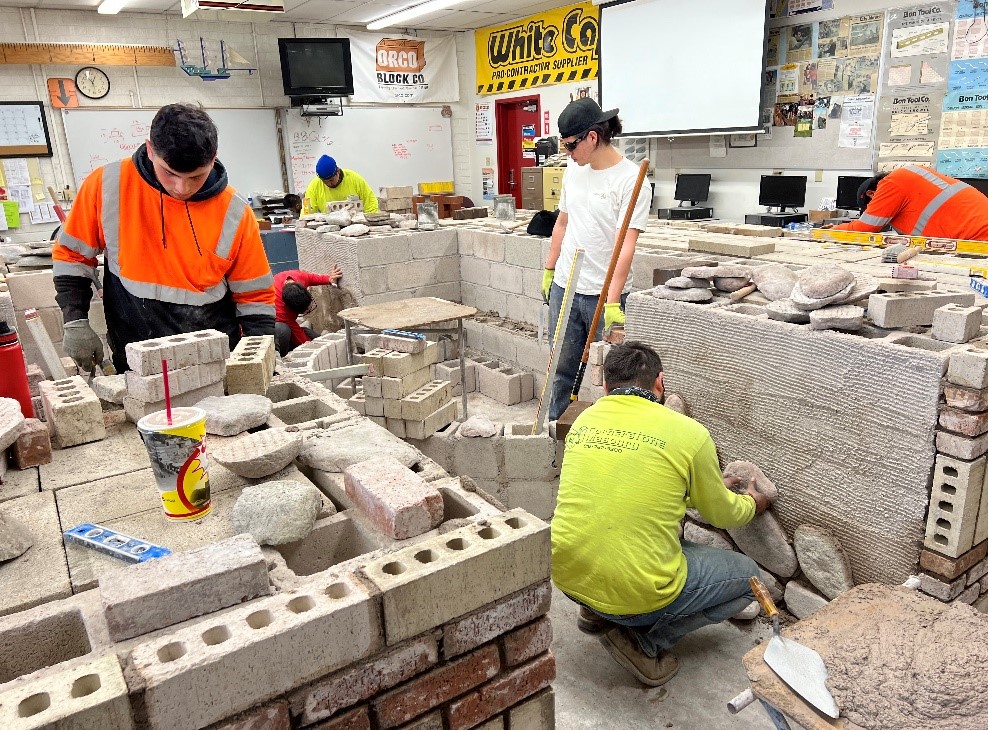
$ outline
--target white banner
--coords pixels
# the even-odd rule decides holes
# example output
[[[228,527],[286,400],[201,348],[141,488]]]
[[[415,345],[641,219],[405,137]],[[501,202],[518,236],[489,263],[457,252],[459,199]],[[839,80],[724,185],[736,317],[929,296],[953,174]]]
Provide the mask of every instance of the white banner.
[[[355,102],[406,103],[455,102],[459,100],[459,91],[455,45],[453,35],[436,38],[416,38],[398,35],[350,33],[354,91],[351,100]]]

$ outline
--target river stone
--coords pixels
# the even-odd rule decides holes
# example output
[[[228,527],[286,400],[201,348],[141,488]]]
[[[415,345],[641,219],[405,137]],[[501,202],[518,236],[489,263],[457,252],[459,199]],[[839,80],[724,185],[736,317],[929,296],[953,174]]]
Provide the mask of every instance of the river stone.
[[[0,397],[0,451],[4,451],[16,441],[23,427],[25,420],[19,403],[16,399]]]
[[[33,539],[27,527],[11,516],[0,513],[0,563],[16,558],[28,550],[33,544]]]
[[[691,412],[689,405],[681,395],[666,391],[665,394],[664,404],[666,407],[683,415],[690,416]]]
[[[319,226],[315,229],[316,233],[333,233],[341,231],[341,226],[333,224],[325,224]]]
[[[764,495],[773,503],[778,497],[778,490],[772,481],[768,479],[761,469],[754,463],[746,461],[733,461],[726,465],[723,471],[723,477],[739,477],[749,484],[753,483],[755,490]]]
[[[657,286],[650,291],[656,298],[679,301],[698,303],[706,303],[712,301],[713,297],[712,293],[707,289],[692,288],[690,289],[675,289],[664,286]]]
[[[827,599],[813,591],[811,587],[801,580],[794,580],[786,584],[784,599],[787,610],[801,620],[811,615],[828,604]]]
[[[787,267],[777,264],[770,264],[753,268],[752,280],[764,296],[771,301],[788,298],[797,280],[797,274]]]
[[[341,229],[339,235],[347,237],[356,237],[364,235],[370,232],[370,227],[365,224],[361,224],[352,224]]]
[[[486,417],[482,416],[472,416],[464,421],[456,433],[460,436],[471,438],[480,437],[490,437],[495,435],[499,430],[496,424]]]
[[[748,621],[757,618],[760,612],[760,604],[756,601],[752,601],[749,605],[733,617],[736,620],[743,620]]]
[[[797,274],[799,288],[804,295],[811,299],[823,299],[835,295],[854,283],[854,275],[849,271],[833,263],[822,263],[808,267]]]
[[[398,222],[397,227],[398,229],[407,230],[418,229],[418,220],[403,220]]]
[[[784,596],[784,586],[772,574],[760,568],[758,577],[768,590],[773,600],[777,603],[783,602]]]
[[[709,288],[710,284],[708,279],[694,278],[683,276],[669,278],[664,284],[667,287],[678,289],[703,288]]]
[[[681,276],[689,278],[695,278],[708,280],[713,278],[717,273],[719,269],[715,266],[689,266],[682,269]]]
[[[714,288],[720,291],[731,293],[739,290],[749,285],[750,281],[746,278],[736,277],[714,277],[713,282]]]
[[[346,211],[334,211],[334,212],[326,214],[324,218],[324,223],[328,225],[334,225],[342,227],[340,228],[350,226],[352,222],[352,216]]]
[[[739,549],[763,567],[776,575],[786,578],[793,577],[798,567],[796,555],[778,521],[769,510],[754,517],[752,521],[745,526],[729,529],[728,533]]]
[[[866,299],[879,290],[879,279],[869,274],[861,273],[854,273],[855,283],[851,291],[842,303],[846,304],[861,301]]]
[[[421,453],[383,428],[366,419],[361,419],[352,424],[329,430],[317,430],[306,438],[298,457],[300,463],[322,471],[342,473],[346,467],[379,456],[391,455],[405,466],[410,468],[422,459]]]
[[[832,600],[854,587],[850,563],[847,556],[836,537],[830,531],[818,526],[805,524],[797,527],[794,533],[794,546],[800,567],[806,577],[823,595]]]
[[[851,283],[846,286],[843,290],[831,296],[820,299],[808,298],[802,290],[798,281],[790,295],[790,299],[795,306],[806,311],[810,311],[822,308],[830,305],[843,303],[853,291],[856,280],[852,279]]]
[[[16,264],[20,258],[29,254],[30,249],[26,247],[18,245],[0,245],[0,262],[7,264]]]
[[[281,480],[245,487],[231,510],[229,519],[237,533],[249,533],[260,545],[278,545],[300,541],[309,535],[323,506],[320,490],[311,485],[292,480]]]
[[[797,324],[807,324],[810,320],[809,313],[796,307],[790,299],[780,299],[769,303],[765,308],[769,318],[772,319]]]
[[[734,550],[733,544],[723,536],[719,530],[699,525],[687,520],[684,524],[684,538],[690,542],[705,546],[729,550]]]
[[[810,312],[810,329],[834,329],[848,331],[856,331],[862,328],[864,321],[864,308],[854,305],[840,304],[819,309]]]
[[[195,407],[203,409],[206,413],[206,431],[210,434],[225,436],[233,436],[265,423],[272,412],[272,401],[265,396],[254,394],[234,394],[227,396],[212,396],[199,401]]]
[[[229,442],[212,452],[213,459],[234,473],[245,478],[257,479],[269,476],[289,465],[298,454],[302,446],[303,440],[301,434],[279,430],[264,430]]]

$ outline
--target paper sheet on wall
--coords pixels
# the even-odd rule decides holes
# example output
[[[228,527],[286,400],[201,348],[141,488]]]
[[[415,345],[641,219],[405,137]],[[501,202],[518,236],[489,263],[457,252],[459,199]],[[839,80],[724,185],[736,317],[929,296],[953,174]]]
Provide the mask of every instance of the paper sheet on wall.
[[[988,24],[983,18],[979,17],[975,19],[956,20],[951,56],[955,60],[974,58],[988,57]]]
[[[15,158],[3,160],[3,166],[7,185],[12,186],[30,186],[31,182],[26,159]]]
[[[794,101],[798,100],[800,75],[800,68],[799,64],[787,64],[779,67],[778,78],[778,94],[776,100],[778,103],[782,103]]]
[[[783,28],[783,37],[785,52],[785,59],[788,64],[800,61],[808,61],[812,59],[814,54],[812,24],[800,24]]]
[[[894,29],[891,34],[890,54],[892,58],[901,58],[918,55],[929,55],[947,53],[950,24],[945,22],[929,25]]]
[[[874,95],[858,95],[845,97],[842,113],[838,143],[838,147],[859,149],[868,148],[871,144],[875,99]]]
[[[920,142],[899,142],[881,143],[879,146],[879,157],[909,157],[929,159],[933,156],[935,148],[935,143],[930,141],[924,141]]]
[[[840,33],[847,43],[847,51],[845,55],[852,56],[876,56],[881,53],[882,43],[882,35],[885,19],[885,12],[854,16],[841,18]]]
[[[709,154],[711,158],[720,158],[727,157],[727,145],[726,136],[722,135],[711,135],[709,138]]]
[[[930,113],[893,113],[891,117],[891,121],[889,133],[891,137],[908,137],[929,134]]]
[[[54,204],[50,203],[36,203],[34,209],[30,214],[30,219],[32,224],[53,223],[58,221],[57,215],[54,209]]]
[[[912,66],[908,65],[897,65],[895,66],[890,66],[888,70],[887,81],[887,85],[891,87],[909,85],[911,82],[912,70]]]
[[[988,147],[988,127],[985,126],[988,121],[988,110],[980,109],[944,112],[941,122],[939,145],[940,150],[955,149],[974,149]]]
[[[8,201],[0,201],[0,205],[2,205],[3,213],[7,227],[10,228],[20,228],[20,217],[18,205],[17,201],[6,200]]]
[[[18,204],[20,213],[28,214],[34,210],[34,203],[32,197],[30,186],[14,185],[10,185],[7,189],[9,198]]]

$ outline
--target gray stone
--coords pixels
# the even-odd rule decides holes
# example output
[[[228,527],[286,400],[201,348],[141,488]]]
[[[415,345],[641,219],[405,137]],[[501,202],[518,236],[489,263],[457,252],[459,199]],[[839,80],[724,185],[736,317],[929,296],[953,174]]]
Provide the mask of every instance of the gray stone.
[[[265,423],[270,415],[272,408],[272,401],[265,396],[254,394],[234,394],[227,396],[214,396],[206,398],[196,403],[195,407],[200,408],[206,412],[206,431],[210,434],[225,436],[233,436]]]
[[[739,290],[749,285],[749,281],[747,278],[733,277],[714,277],[713,282],[714,288],[720,291],[731,293]]]
[[[863,327],[864,319],[864,309],[858,306],[844,304],[825,307],[810,312],[810,329],[832,329],[850,331],[857,331]]]
[[[781,577],[788,578],[794,575],[798,567],[795,553],[778,521],[770,511],[755,516],[749,524],[741,527],[729,529],[728,533],[739,548],[743,552],[764,568]]]
[[[756,464],[746,461],[735,461],[726,465],[723,471],[723,477],[738,477],[744,480],[747,485],[753,483],[756,490],[767,497],[772,503],[778,498],[778,490],[772,481],[768,479],[764,473]]]
[[[366,419],[361,419],[354,423],[335,429],[317,431],[306,438],[298,457],[300,463],[322,471],[342,473],[346,467],[371,458],[389,455],[394,457],[405,466],[410,467],[422,460],[422,456],[418,451],[383,428]]]
[[[794,548],[801,568],[806,578],[827,598],[831,600],[854,587],[850,563],[847,556],[836,537],[829,531],[824,528],[813,525],[806,524],[798,526],[794,533]]]
[[[489,419],[483,416],[471,416],[460,425],[457,433],[461,436],[470,438],[481,437],[485,438],[493,436],[499,432],[499,427]]]
[[[28,550],[33,544],[33,539],[27,528],[13,516],[0,513],[0,562],[11,560],[18,557]]]
[[[807,584],[800,580],[796,580],[786,583],[784,598],[787,610],[801,620],[811,615],[828,604],[828,600],[814,591]]]
[[[213,451],[212,456],[214,460],[239,476],[252,479],[259,479],[273,474],[289,465],[298,454],[304,441],[300,434],[281,430],[265,430],[232,441]]]
[[[752,620],[758,617],[760,610],[760,604],[756,601],[752,601],[749,605],[733,617],[736,620]]]
[[[754,268],[752,278],[758,289],[768,300],[773,301],[788,298],[797,281],[797,274],[787,267],[780,264],[770,264]]]
[[[784,600],[784,586],[770,573],[760,569],[758,577],[768,590],[772,598],[777,604]]]
[[[878,278],[869,274],[861,273],[854,273],[855,282],[851,291],[843,301],[843,303],[848,304],[866,299],[878,291],[880,283]]]
[[[701,288],[705,289],[710,287],[710,283],[707,279],[697,278],[692,278],[684,276],[670,278],[663,284],[669,288],[680,289]]]
[[[799,283],[796,284],[790,294],[790,299],[795,306],[806,311],[810,311],[828,306],[834,304],[843,303],[854,289],[855,281],[852,277],[852,282],[839,292],[831,296],[823,298],[817,299],[809,297],[802,291]]]
[[[684,524],[684,537],[687,541],[710,547],[718,548],[728,550],[734,550],[734,546],[719,530],[699,525],[687,520]]]
[[[796,307],[791,300],[786,298],[773,301],[766,305],[765,308],[769,318],[795,324],[807,324],[810,320],[809,313]]]
[[[0,397],[0,452],[5,450],[16,441],[23,427],[25,420],[19,403],[16,399]]]
[[[651,294],[655,297],[661,299],[666,299],[685,302],[700,303],[710,302],[713,298],[712,293],[707,289],[691,288],[693,289],[675,289],[664,286],[659,286],[651,289]]]
[[[230,512],[230,521],[237,533],[249,533],[260,545],[277,545],[300,541],[309,535],[323,506],[321,494],[317,487],[291,480],[281,480],[245,487]]]
[[[746,280],[750,279],[752,272],[752,268],[747,266],[737,265],[699,266],[693,265],[683,269],[682,276],[706,279],[719,278],[742,278]]]
[[[853,274],[845,269],[833,263],[820,263],[807,268],[798,273],[798,286],[803,295],[811,299],[824,299],[836,295],[854,283],[855,279]]]
[[[2,245],[0,248],[0,262],[7,264],[16,264],[21,257],[28,255],[29,251],[27,247],[16,245]]]
[[[127,394],[126,381],[125,375],[121,374],[117,375],[99,376],[94,378],[91,384],[91,388],[102,401],[115,404],[122,405],[123,399]]]
[[[352,224],[341,229],[339,235],[347,237],[356,237],[365,235],[370,232],[370,227],[365,224],[361,224]]]
[[[338,226],[341,228],[350,226],[352,222],[352,216],[346,211],[336,211],[325,215],[325,224]]]

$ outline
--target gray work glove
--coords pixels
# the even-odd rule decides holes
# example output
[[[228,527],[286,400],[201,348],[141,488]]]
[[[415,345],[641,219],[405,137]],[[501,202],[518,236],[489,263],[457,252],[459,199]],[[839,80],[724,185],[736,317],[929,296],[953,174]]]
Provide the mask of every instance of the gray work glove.
[[[73,359],[79,367],[88,372],[93,369],[94,359],[96,363],[102,363],[104,358],[103,343],[93,329],[87,319],[79,319],[64,324],[63,348],[67,355]]]

